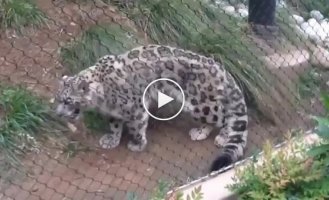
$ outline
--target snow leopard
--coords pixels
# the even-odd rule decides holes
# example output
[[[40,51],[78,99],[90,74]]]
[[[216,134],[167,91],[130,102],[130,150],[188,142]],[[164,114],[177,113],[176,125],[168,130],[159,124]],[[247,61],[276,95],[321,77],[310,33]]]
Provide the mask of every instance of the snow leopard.
[[[121,54],[111,54],[102,56],[91,66],[73,75],[66,75],[62,77],[55,98],[57,102],[56,113],[60,116],[72,119],[78,119],[85,110],[93,109],[109,117],[110,132],[101,137],[99,141],[101,147],[109,149],[114,148],[119,145],[124,124],[128,129],[128,133],[132,136],[126,147],[132,151],[143,151],[147,145],[146,133],[150,116],[146,111],[142,101],[143,92],[149,83],[160,78],[168,78],[178,83],[184,91],[185,101],[183,111],[200,123],[200,127],[194,127],[189,131],[189,135],[192,140],[205,140],[214,128],[219,128],[220,132],[215,138],[214,144],[222,148],[210,167],[210,171],[216,171],[237,161],[243,157],[247,141],[248,130],[247,132],[248,121],[247,108],[243,92],[232,75],[221,62],[209,57],[181,48],[164,45],[150,44],[133,48]],[[169,83],[155,86],[159,90],[176,90]],[[147,108],[155,100],[153,94],[145,97],[145,104]]]

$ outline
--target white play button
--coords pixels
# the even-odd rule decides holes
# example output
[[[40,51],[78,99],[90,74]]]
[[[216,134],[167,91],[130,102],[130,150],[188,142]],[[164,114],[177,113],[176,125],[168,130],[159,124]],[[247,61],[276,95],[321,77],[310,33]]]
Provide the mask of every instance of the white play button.
[[[144,91],[142,100],[143,106],[146,111],[152,118],[163,121],[170,120],[174,118],[179,115],[179,113],[183,110],[185,101],[185,96],[183,90],[180,85],[176,82],[170,79],[166,78],[161,78],[153,81],[146,87]],[[150,99],[147,100],[149,106],[146,106],[146,95],[149,99],[149,97],[155,101],[157,101],[157,107],[156,111],[150,111],[149,108],[150,103]],[[167,110],[165,106],[172,101],[172,105],[180,106],[172,110],[170,109]],[[164,111],[164,116],[157,112]],[[166,85],[168,87],[162,87]],[[171,96],[166,95],[170,94]]]
[[[158,108],[160,108],[165,105],[174,100],[175,99],[163,93],[158,91],[158,95],[156,96],[158,96],[157,100],[158,104]]]

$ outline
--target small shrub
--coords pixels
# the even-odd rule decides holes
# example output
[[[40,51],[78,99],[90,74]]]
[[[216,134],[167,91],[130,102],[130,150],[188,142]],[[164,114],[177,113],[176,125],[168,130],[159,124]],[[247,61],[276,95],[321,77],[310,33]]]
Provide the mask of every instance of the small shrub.
[[[165,181],[160,180],[158,183],[157,187],[155,188],[153,192],[148,199],[151,200],[166,200],[164,199],[173,200],[203,200],[203,194],[201,190],[201,185],[197,187],[193,188],[193,189],[190,194],[187,194],[185,199],[183,196],[183,193],[179,192],[180,193],[175,193],[168,197],[168,193],[172,184],[169,183]],[[127,200],[139,200],[139,199],[135,193],[129,193],[127,196]]]
[[[55,129],[58,125],[55,118],[51,113],[51,109],[40,99],[34,96],[28,91],[22,88],[5,87],[1,85],[0,90],[0,148],[7,158],[8,158],[9,164],[19,164],[19,160],[18,156],[23,154],[26,150],[32,150],[38,147],[36,137],[37,135],[49,133],[54,133],[59,129]]]
[[[46,22],[46,17],[44,13],[38,9],[33,0],[1,0],[0,3],[0,27],[4,29],[13,28],[19,31],[21,31],[24,27],[32,25],[33,26],[38,26]]]
[[[160,179],[156,187],[148,199],[151,200],[165,200],[165,199],[170,188],[171,184],[165,181],[161,180]],[[139,200],[139,199],[135,193],[129,193],[127,196],[127,200]]]
[[[292,140],[288,140],[287,147],[279,150],[275,155],[272,146],[268,141],[264,147],[264,161],[260,164],[253,161],[243,168],[238,168],[234,179],[234,183],[227,188],[236,193],[240,199],[257,199],[261,200],[280,199],[314,199],[323,200],[329,198],[329,176],[325,163],[319,160],[315,160],[308,156],[306,152],[307,147],[299,140],[294,143]]]
[[[326,113],[324,117],[312,117],[316,120],[317,124],[315,132],[322,139],[322,143],[310,149],[309,154],[318,160],[323,160],[323,161],[327,166],[329,169],[329,97],[328,95],[323,93],[321,96],[321,100],[325,108],[326,112]]]
[[[190,194],[188,194],[186,195],[186,199],[184,199],[183,195],[182,193],[178,193],[175,200],[199,200],[203,200],[203,194],[201,190],[202,188],[201,184],[200,186],[193,188],[193,189]]]
[[[161,180],[158,182],[158,186],[157,186],[149,199],[152,200],[161,200],[165,199],[165,198],[167,194],[167,193],[170,189],[171,184],[165,181]]]

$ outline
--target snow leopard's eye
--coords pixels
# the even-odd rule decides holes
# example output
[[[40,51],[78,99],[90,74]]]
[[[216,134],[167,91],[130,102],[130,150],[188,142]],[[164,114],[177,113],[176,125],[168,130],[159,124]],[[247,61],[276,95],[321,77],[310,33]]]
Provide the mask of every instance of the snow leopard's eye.
[[[66,105],[72,104],[73,101],[72,98],[69,97],[65,99],[64,98],[63,103]]]

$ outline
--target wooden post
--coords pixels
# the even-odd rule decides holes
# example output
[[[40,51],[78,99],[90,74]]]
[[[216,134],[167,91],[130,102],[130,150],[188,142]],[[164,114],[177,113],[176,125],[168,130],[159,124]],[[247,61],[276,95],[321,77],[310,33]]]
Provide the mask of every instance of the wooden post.
[[[268,26],[274,26],[275,24],[276,1],[277,0],[249,0],[249,15],[248,19],[249,23],[254,24]]]
[[[265,39],[273,39],[273,36],[277,34],[278,30],[278,28],[276,25],[275,20],[276,4],[276,0],[249,0],[249,12],[248,21],[251,26],[252,30],[258,35],[264,38]]]

